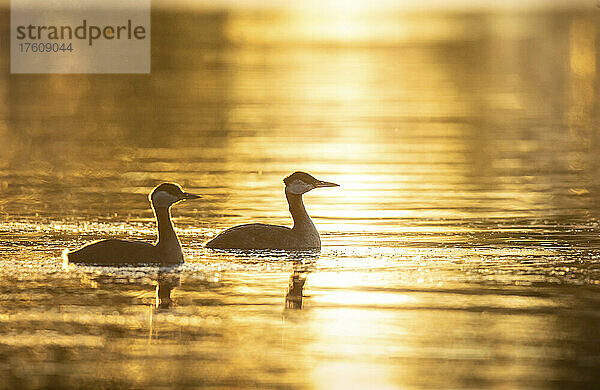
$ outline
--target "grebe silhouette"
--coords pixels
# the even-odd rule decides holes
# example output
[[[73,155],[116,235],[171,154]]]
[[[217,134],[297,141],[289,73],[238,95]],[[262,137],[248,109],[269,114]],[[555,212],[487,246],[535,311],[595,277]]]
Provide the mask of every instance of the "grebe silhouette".
[[[169,265],[183,262],[183,255],[180,243],[174,230],[170,213],[170,207],[183,200],[200,198],[201,196],[184,192],[179,185],[172,183],[162,183],[151,191],[149,197],[157,222],[158,238],[154,244],[144,242],[114,239],[103,240],[91,243],[71,252],[64,250],[63,257],[66,261],[74,263],[97,264],[128,264],[155,263]]]
[[[286,197],[294,224],[292,228],[281,226],[256,223],[240,225],[227,229],[205,244],[206,248],[223,249],[273,249],[294,250],[321,249],[321,243],[319,234],[314,224],[305,209],[302,198],[303,194],[315,188],[336,187],[340,185],[319,180],[305,172],[295,172],[284,179]]]

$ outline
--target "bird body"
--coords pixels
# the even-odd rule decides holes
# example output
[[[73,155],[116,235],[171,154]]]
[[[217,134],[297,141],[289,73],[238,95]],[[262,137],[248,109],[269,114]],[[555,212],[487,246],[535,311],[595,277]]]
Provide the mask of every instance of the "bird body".
[[[206,247],[217,249],[279,249],[292,250],[315,249],[320,248],[320,238],[317,230],[307,232],[308,234],[295,229],[283,226],[255,223],[251,224],[244,224],[227,229],[206,244]]]
[[[158,240],[153,244],[137,241],[110,239],[97,241],[86,245],[77,250],[70,252],[66,249],[62,256],[69,262],[91,264],[129,264],[156,263],[168,265],[184,262],[180,243],[174,230],[170,213],[170,206],[186,199],[196,199],[200,196],[183,192],[179,186],[173,183],[164,183],[154,188],[149,197],[157,222]]]
[[[320,249],[321,243],[319,234],[304,206],[302,198],[303,194],[315,188],[339,186],[334,183],[321,181],[304,172],[296,172],[283,180],[286,186],[285,193],[289,208],[294,224],[292,228],[282,226],[257,223],[240,225],[227,229],[205,244],[206,248],[221,249],[270,249],[297,250]]]
[[[69,262],[76,263],[87,263],[96,264],[120,262],[129,264],[142,263],[149,263],[156,262],[156,255],[155,246],[149,243],[115,239],[108,239],[94,242],[86,245],[74,251],[65,253]]]

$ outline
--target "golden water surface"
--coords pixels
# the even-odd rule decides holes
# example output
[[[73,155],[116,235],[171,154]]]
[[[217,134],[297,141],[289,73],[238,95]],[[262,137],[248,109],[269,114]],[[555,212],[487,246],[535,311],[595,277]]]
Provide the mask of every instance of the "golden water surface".
[[[600,384],[600,168],[598,49],[600,44],[598,14],[571,12],[560,13],[343,16],[328,13],[310,17],[294,14],[154,10],[152,17],[152,73],[148,75],[9,75],[8,11],[1,13],[0,140],[0,388],[279,388],[283,389],[592,388]],[[175,206],[174,221],[185,251],[186,264],[172,269],[62,266],[60,251],[97,239],[112,237],[154,240],[154,221],[147,199],[147,192],[160,181],[174,181],[204,198]],[[307,208],[322,235],[321,253],[222,253],[202,248],[204,243],[225,227],[248,222],[290,224],[281,179],[299,169],[342,187],[316,190],[304,196]]]

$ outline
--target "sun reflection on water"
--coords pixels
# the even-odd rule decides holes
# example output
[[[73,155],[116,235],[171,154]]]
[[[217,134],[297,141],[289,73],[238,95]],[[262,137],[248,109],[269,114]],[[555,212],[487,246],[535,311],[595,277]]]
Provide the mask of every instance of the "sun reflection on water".
[[[141,77],[69,75],[0,76],[0,139],[6,150],[0,157],[0,354],[10,356],[9,365],[2,365],[0,387],[55,387],[97,383],[107,388],[185,387],[248,388],[424,388],[585,387],[598,382],[589,369],[597,367],[599,255],[596,127],[598,27],[592,16],[583,13],[430,15],[370,12],[365,2],[335,2],[347,11],[303,13],[201,12],[153,12],[153,74]],[[200,204],[183,204],[173,209],[173,218],[187,261],[175,269],[60,266],[60,251],[94,240],[113,237],[153,242],[156,227],[146,194],[159,181],[174,181],[204,196]],[[253,222],[291,225],[281,180],[295,170],[304,170],[342,187],[314,190],[303,198],[320,233],[324,248],[317,253],[251,252],[216,252],[202,245],[223,228]]]

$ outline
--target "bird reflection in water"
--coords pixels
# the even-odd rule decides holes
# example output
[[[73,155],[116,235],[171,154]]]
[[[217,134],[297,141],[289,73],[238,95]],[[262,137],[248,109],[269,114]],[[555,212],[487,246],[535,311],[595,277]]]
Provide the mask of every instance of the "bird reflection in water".
[[[155,306],[157,311],[170,309],[174,305],[174,301],[171,297],[172,290],[180,285],[180,278],[179,274],[167,273],[161,274],[160,272],[155,282],[156,283]]]
[[[308,275],[315,267],[320,251],[310,251],[308,252],[303,252],[292,254],[293,262],[293,272],[289,279],[289,284],[285,296],[285,309],[302,309],[304,293],[304,288]]]
[[[171,291],[180,285],[180,270],[176,268],[164,268],[157,271],[149,271],[141,272],[142,276],[135,274],[131,274],[132,268],[126,269],[98,267],[94,267],[91,269],[83,269],[87,277],[83,277],[93,289],[109,289],[115,293],[115,300],[119,296],[118,291],[134,288],[148,291],[149,287],[149,278],[155,287],[155,291],[154,298],[149,303],[147,293],[142,294],[147,298],[142,298],[146,305],[148,304],[157,311],[164,309],[169,309],[174,305],[174,301],[171,296]],[[72,266],[68,270],[82,270]]]
[[[175,304],[175,302],[171,296],[172,291],[181,284],[179,272],[175,273],[170,272],[166,273],[159,272],[154,281],[155,287],[155,295],[153,304],[149,307],[148,330],[148,343],[149,343],[162,337],[160,337],[159,327],[156,326],[155,318],[155,314],[158,314],[168,312],[172,310]]]
[[[303,305],[303,300],[304,296],[303,291],[308,274],[314,270],[317,261],[320,256],[320,249],[312,249],[308,250],[297,251],[277,250],[236,250],[217,254],[217,258],[226,261],[231,261],[231,257],[236,258],[236,263],[249,264],[291,264],[293,268],[292,275],[288,278],[289,282],[284,294],[284,305],[285,309],[301,309]]]
[[[285,296],[285,305],[286,309],[302,309],[303,290],[306,280],[306,276],[302,274],[294,272],[290,277],[289,282],[289,286],[287,292]]]

